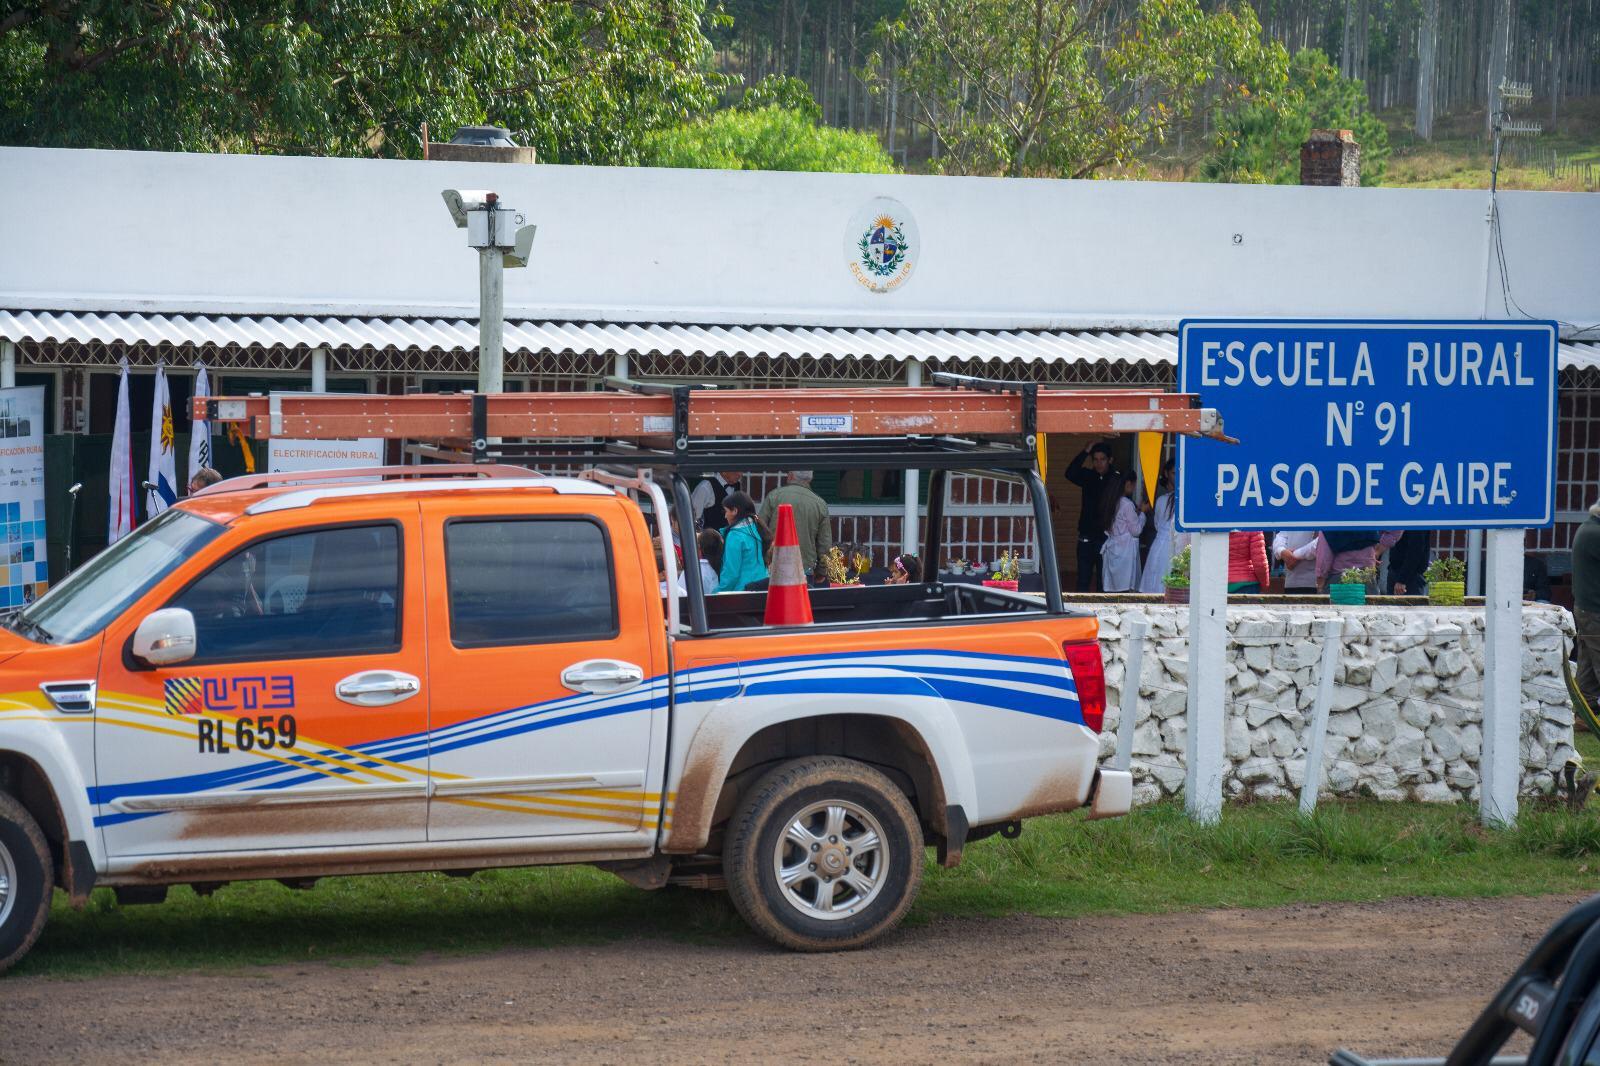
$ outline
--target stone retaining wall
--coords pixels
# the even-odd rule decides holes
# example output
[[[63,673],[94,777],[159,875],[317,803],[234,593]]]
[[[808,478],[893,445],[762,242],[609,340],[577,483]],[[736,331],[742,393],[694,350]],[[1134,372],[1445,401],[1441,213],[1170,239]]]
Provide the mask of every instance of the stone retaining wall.
[[[1484,613],[1482,608],[1407,607],[1399,608],[1319,606],[1229,609],[1224,789],[1227,797],[1279,798],[1297,793],[1304,779],[1307,738],[1323,644],[1313,628],[1315,620],[1340,617],[1344,626],[1324,758],[1322,794],[1447,802],[1478,799],[1482,729]],[[1098,604],[1109,694],[1101,755],[1114,752],[1125,668],[1123,620],[1136,613],[1150,619],[1140,680],[1140,701],[1133,745],[1136,802],[1149,802],[1181,790],[1184,778],[1188,607],[1157,604]],[[1572,615],[1557,606],[1529,605],[1523,615],[1522,728],[1523,793],[1548,794],[1572,752],[1573,717],[1561,669],[1573,628]]]

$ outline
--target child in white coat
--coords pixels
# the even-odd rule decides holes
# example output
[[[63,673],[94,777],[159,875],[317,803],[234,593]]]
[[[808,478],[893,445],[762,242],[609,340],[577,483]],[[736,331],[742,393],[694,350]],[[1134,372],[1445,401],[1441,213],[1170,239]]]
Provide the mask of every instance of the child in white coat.
[[[1145,515],[1133,500],[1137,485],[1136,476],[1130,472],[1124,477],[1119,495],[1106,495],[1107,506],[1105,515],[1107,539],[1102,549],[1103,590],[1109,592],[1124,592],[1137,590],[1140,575],[1139,552],[1139,536],[1145,523]]]

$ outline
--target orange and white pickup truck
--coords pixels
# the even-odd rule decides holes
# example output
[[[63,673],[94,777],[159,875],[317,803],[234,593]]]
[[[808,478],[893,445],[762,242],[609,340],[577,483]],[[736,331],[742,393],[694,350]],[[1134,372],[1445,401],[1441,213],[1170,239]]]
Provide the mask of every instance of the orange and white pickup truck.
[[[895,925],[913,901],[929,847],[954,866],[965,843],[1037,815],[1089,805],[1095,818],[1126,813],[1132,796],[1129,774],[1096,767],[1105,691],[1095,618],[1009,591],[939,583],[812,591],[815,625],[782,629],[762,625],[763,592],[663,597],[678,579],[672,551],[659,572],[649,515],[669,512],[666,496],[645,476],[542,477],[499,469],[493,477],[415,467],[387,468],[361,484],[257,477],[224,482],[184,501],[101,553],[0,630],[0,970],[20,959],[41,931],[55,886],[81,901],[95,886],[114,886],[125,900],[164,896],[160,886],[277,878],[298,886],[331,875],[587,862],[649,889],[673,882],[723,887],[752,927],[790,949],[821,950],[863,946]]]

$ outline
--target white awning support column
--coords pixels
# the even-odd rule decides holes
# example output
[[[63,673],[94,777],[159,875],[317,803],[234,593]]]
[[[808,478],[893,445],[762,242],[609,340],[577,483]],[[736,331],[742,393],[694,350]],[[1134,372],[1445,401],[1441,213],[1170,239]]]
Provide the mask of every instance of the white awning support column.
[[[1521,772],[1521,690],[1523,561],[1525,533],[1522,529],[1487,531],[1484,666],[1484,712],[1480,799],[1480,819],[1486,826],[1509,827],[1516,822]]]
[[[16,346],[13,340],[0,340],[0,387],[10,388],[15,386],[16,362]]]
[[[629,380],[631,370],[629,354],[625,351],[617,351],[614,356],[613,376],[624,381]]]
[[[1225,721],[1225,666],[1227,655],[1227,581],[1229,534],[1201,532],[1191,537],[1190,594],[1188,630],[1188,680],[1185,797],[1186,812],[1192,820],[1207,825],[1219,823],[1222,811]]]
[[[310,359],[311,379],[311,392],[320,394],[327,391],[327,371],[329,350],[325,347],[312,348]]]
[[[904,483],[902,551],[909,554],[915,554],[920,551],[920,529],[918,500],[920,487],[920,471],[913,469],[904,470]],[[923,366],[920,360],[908,358],[905,370],[907,387],[920,387],[923,383]],[[937,568],[937,560],[922,560],[924,575],[931,575]]]

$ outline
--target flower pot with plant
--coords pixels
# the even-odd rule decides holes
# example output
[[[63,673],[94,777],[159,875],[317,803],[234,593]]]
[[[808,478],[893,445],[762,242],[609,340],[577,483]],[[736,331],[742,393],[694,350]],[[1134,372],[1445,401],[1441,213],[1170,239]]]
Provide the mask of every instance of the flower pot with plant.
[[[1359,605],[1366,604],[1367,584],[1376,578],[1376,568],[1349,568],[1340,573],[1336,581],[1329,586],[1330,601],[1336,604]]]
[[[1190,585],[1190,564],[1191,556],[1189,546],[1172,556],[1168,573],[1163,577],[1164,599],[1166,603],[1183,604],[1189,602]]]
[[[1427,586],[1429,604],[1443,606],[1460,606],[1464,603],[1466,570],[1465,561],[1455,556],[1441,556],[1433,561],[1424,572],[1424,579]]]
[[[1008,549],[1000,557],[996,562],[992,578],[982,581],[984,587],[1005,589],[1011,591],[1018,591],[1019,584],[1018,575],[1018,562],[1016,556]]]

